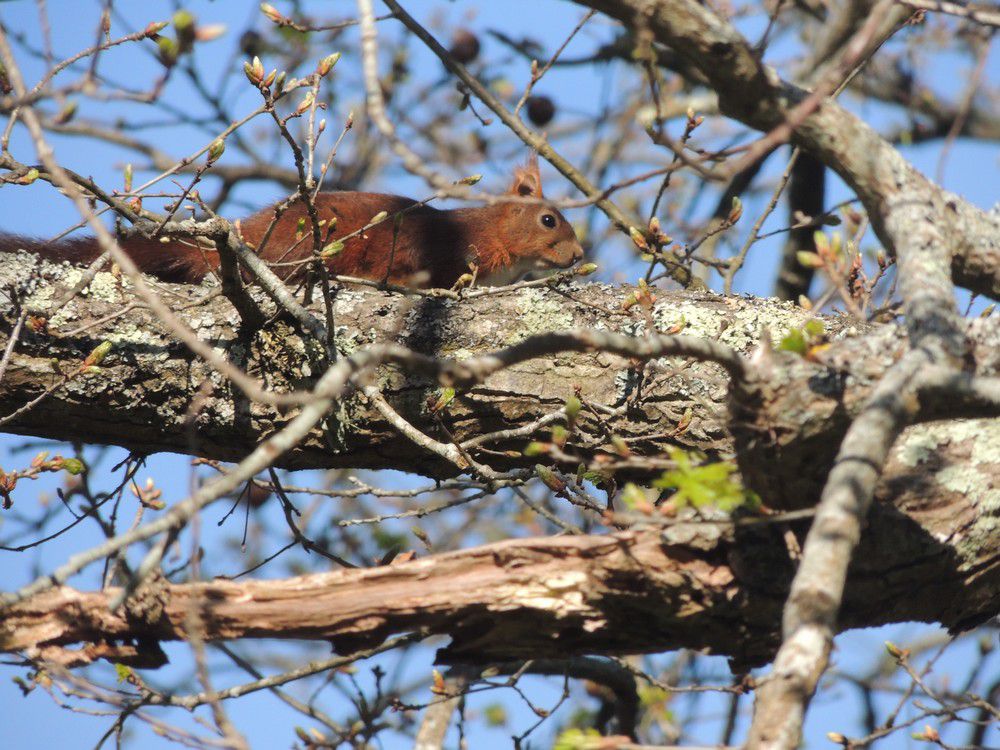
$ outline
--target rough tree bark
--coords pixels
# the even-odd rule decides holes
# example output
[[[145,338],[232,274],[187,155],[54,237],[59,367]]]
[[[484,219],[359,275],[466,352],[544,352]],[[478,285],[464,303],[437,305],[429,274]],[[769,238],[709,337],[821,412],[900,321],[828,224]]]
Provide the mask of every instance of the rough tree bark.
[[[779,641],[781,609],[793,568],[781,530],[803,534],[808,520],[779,525],[689,524],[596,537],[519,540],[371,570],[345,571],[268,583],[213,583],[164,587],[157,617],[108,613],[110,595],[55,589],[1,614],[0,649],[38,648],[55,658],[66,644],[109,636],[126,642],[182,637],[186,609],[198,601],[207,638],[262,636],[331,639],[343,649],[375,643],[393,632],[422,628],[454,637],[442,659],[505,659],[557,654],[645,652],[687,646],[731,655],[740,668],[766,661]],[[845,318],[825,321],[835,343],[815,361],[789,354],[756,355],[769,376],[753,390],[731,394],[721,367],[676,357],[648,363],[639,389],[633,363],[605,354],[566,354],[505,369],[454,401],[447,422],[458,441],[525,426],[558,408],[577,387],[585,401],[613,410],[608,419],[641,458],[676,443],[739,459],[746,480],[775,508],[801,508],[814,502],[844,430],[874,384],[906,347],[900,328],[856,326]],[[5,429],[47,437],[121,443],[137,450],[173,450],[222,459],[238,459],[287,418],[271,407],[249,403],[166,334],[120,280],[102,272],[88,290],[48,320],[49,333],[24,333],[14,349],[0,392],[4,415],[52,389],[37,405],[7,421]],[[1000,611],[1000,494],[1000,426],[996,420],[953,420],[910,428],[897,445],[879,488],[879,503],[855,561],[841,628],[910,620],[938,621],[958,630]],[[396,340],[431,354],[460,358],[491,351],[540,331],[585,327],[629,333],[683,329],[750,353],[766,329],[775,338],[807,321],[807,312],[782,302],[701,294],[663,293],[648,314],[620,307],[628,289],[575,284],[555,290],[531,289],[455,302],[354,290],[337,295],[338,342],[345,352],[367,343]],[[407,468],[440,477],[455,471],[403,439],[356,393],[335,422],[280,459],[289,467],[365,466]],[[281,321],[242,342],[227,300],[214,296],[180,313],[202,336],[278,388],[311,383],[319,367],[295,332]],[[76,278],[77,271],[24,256],[0,270],[0,287],[28,306],[43,306]],[[433,433],[422,404],[437,385],[387,368],[373,379],[404,417]],[[990,376],[1000,370],[1000,324],[987,318],[968,323],[977,373]],[[602,433],[584,418],[572,450],[585,461],[607,449]],[[79,374],[52,390],[102,340],[115,346],[96,373]],[[103,656],[149,658],[131,646],[91,645],[87,651],[57,657],[70,662]],[[164,287],[182,305],[211,293],[210,287]],[[975,416],[961,404],[940,404],[937,417]],[[489,455],[495,469],[514,469],[526,459]],[[15,309],[3,295],[4,332],[10,331]],[[694,416],[687,430],[673,430],[689,408]],[[501,445],[520,449],[528,434]],[[295,622],[283,620],[278,611],[295,611]]]
[[[735,420],[730,418],[728,378],[720,366],[678,357],[653,361],[640,374],[632,362],[610,354],[567,354],[524,362],[496,373],[483,384],[457,396],[446,414],[447,427],[458,441],[476,440],[493,431],[523,428],[559,408],[573,392],[608,411],[601,417],[640,455],[661,455],[667,446],[678,445],[740,460],[751,482],[774,507],[802,507],[814,500],[844,430],[878,379],[906,348],[900,327],[861,325],[845,317],[824,319],[834,344],[814,361],[789,354],[774,354],[769,378],[753,394],[741,393]],[[250,401],[169,335],[157,318],[142,307],[123,281],[101,272],[85,294],[71,301],[48,321],[48,333],[22,332],[0,386],[0,426],[7,431],[57,439],[121,444],[139,452],[172,451],[223,460],[239,460],[295,413]],[[603,285],[530,289],[460,301],[411,297],[359,289],[340,291],[336,303],[338,348],[346,354],[368,344],[398,342],[424,353],[460,359],[497,350],[537,333],[582,328],[638,335],[654,330],[703,336],[749,354],[767,333],[773,342],[814,316],[797,306],[772,300],[677,292],[660,292],[648,316],[637,307],[626,313],[621,306],[630,289]],[[242,338],[232,306],[206,286],[162,285],[186,322],[206,340],[278,390],[310,386],[321,373],[321,358],[289,324],[280,321]],[[383,468],[397,465],[435,478],[453,475],[456,469],[406,439],[357,391],[321,430],[277,460],[286,468]],[[0,313],[9,322],[15,317],[14,298],[41,309],[79,279],[78,270],[21,254],[0,268]],[[386,366],[373,379],[403,418],[433,434],[436,426],[426,413],[426,401],[439,385]],[[978,375],[1000,372],[1000,324],[989,318],[967,324]],[[585,412],[573,448],[582,461],[611,450],[604,433]],[[114,347],[97,372],[75,374],[85,356],[104,340]],[[974,406],[946,402],[928,416],[941,418],[978,417]],[[491,455],[488,462],[499,471],[534,464],[523,457]],[[519,451],[533,438],[527,433],[492,446]],[[679,432],[673,429],[688,413],[691,423]],[[47,393],[33,408],[17,411]]]
[[[687,647],[730,656],[737,672],[768,662],[779,642],[781,611],[794,568],[782,535],[786,529],[803,535],[808,518],[787,525],[686,523],[602,536],[579,536],[513,540],[372,569],[346,570],[281,580],[166,585],[159,581],[139,592],[132,604],[114,613],[108,608],[119,590],[85,593],[61,586],[0,613],[0,651],[25,651],[71,666],[103,657],[150,667],[159,653],[151,643],[184,638],[191,608],[199,608],[201,637],[207,640],[265,637],[330,640],[339,652],[373,647],[395,632],[420,630],[452,636],[450,645],[438,653],[441,662],[486,662],[586,654],[646,653]],[[840,626],[844,629],[908,621],[936,621],[959,631],[994,616],[1000,604],[1000,547],[997,543],[997,515],[957,490],[933,502],[913,493],[895,505],[877,505],[853,568]],[[898,450],[894,461],[909,462],[905,450]],[[80,642],[84,649],[66,648]]]

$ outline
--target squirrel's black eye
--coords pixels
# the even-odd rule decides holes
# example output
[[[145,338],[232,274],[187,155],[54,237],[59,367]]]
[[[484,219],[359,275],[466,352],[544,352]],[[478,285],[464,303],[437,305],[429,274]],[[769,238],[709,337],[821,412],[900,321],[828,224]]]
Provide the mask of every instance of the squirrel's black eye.
[[[551,229],[556,227],[557,223],[557,219],[553,214],[549,213],[544,213],[540,218],[542,225],[546,227]]]

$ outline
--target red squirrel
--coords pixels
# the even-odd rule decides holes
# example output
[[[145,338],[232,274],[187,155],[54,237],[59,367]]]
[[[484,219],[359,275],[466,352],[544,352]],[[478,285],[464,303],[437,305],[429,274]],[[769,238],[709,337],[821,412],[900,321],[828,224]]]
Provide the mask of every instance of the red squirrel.
[[[325,261],[331,273],[413,286],[450,287],[475,264],[478,279],[493,286],[512,282],[531,270],[565,268],[582,258],[583,251],[571,226],[559,211],[545,202],[503,201],[476,207],[440,210],[401,196],[374,193],[344,191],[319,193],[314,202],[326,247],[349,234],[341,249]],[[313,258],[312,230],[306,206],[298,199],[281,215],[262,249],[261,242],[274,217],[274,207],[266,208],[239,222],[243,239],[285,279],[303,266],[294,262]],[[210,247],[198,247],[193,240],[161,241],[131,237],[120,243],[141,270],[167,281],[195,283],[220,266],[218,253]],[[83,264],[93,262],[101,253],[93,237],[71,238],[54,243],[0,233],[0,252],[14,252],[21,248],[51,259]],[[543,199],[538,161],[534,156],[526,166],[517,168],[506,195]],[[383,211],[389,217],[362,233],[357,232]],[[393,217],[402,211],[399,221]]]

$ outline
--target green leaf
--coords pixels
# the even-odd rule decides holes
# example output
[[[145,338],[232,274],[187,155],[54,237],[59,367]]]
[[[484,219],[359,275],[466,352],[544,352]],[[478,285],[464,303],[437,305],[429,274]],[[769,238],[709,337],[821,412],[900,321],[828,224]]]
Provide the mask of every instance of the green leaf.
[[[819,254],[809,251],[796,251],[796,258],[799,264],[804,267],[813,269],[820,268],[824,265],[823,260]]]
[[[719,461],[697,465],[694,460],[703,461],[704,457],[700,454],[684,451],[678,448],[671,448],[669,452],[671,460],[676,464],[676,468],[665,472],[653,483],[656,488],[675,490],[670,500],[678,507],[690,505],[696,508],[710,505],[728,513],[741,506],[756,508],[759,504],[759,499],[753,491],[746,490],[734,476],[737,467],[730,462]]]
[[[63,470],[72,475],[80,475],[86,468],[86,467],[83,461],[77,458],[67,458],[63,460],[62,467]]]
[[[648,502],[645,493],[638,486],[631,482],[627,482],[621,493],[621,499],[626,508],[633,509],[639,504]]]
[[[491,727],[502,727],[506,725],[508,721],[508,717],[505,707],[499,703],[493,703],[484,708],[483,715],[487,725]]]
[[[536,441],[532,441],[524,449],[523,454],[528,457],[532,457],[546,454],[549,450],[549,446],[547,443]]]
[[[582,409],[582,402],[575,396],[570,396],[566,401],[565,406],[565,410],[568,422],[571,426],[579,415]]]
[[[821,320],[813,318],[807,321],[804,326],[805,333],[812,338],[818,338],[824,336],[826,332],[825,325]]]
[[[438,413],[454,400],[456,393],[454,387],[445,387],[440,389],[438,397],[430,409],[431,413]]]
[[[818,253],[822,255],[829,253],[830,248],[830,244],[829,240],[824,232],[820,230],[816,230],[813,235],[814,240],[814,244]]]
[[[553,746],[553,750],[598,750],[601,746],[603,739],[599,732],[593,728],[579,729],[581,728],[571,728],[564,731],[558,735]]]
[[[790,329],[789,333],[781,340],[778,348],[782,351],[786,351],[805,356],[808,349],[808,345],[805,333],[802,329]]]

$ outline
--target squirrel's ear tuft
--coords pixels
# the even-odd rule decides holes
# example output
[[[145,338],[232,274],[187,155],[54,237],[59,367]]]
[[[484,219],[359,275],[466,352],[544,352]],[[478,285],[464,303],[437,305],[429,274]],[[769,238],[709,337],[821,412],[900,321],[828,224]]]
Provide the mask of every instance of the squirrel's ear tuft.
[[[525,197],[543,198],[540,172],[536,153],[532,152],[526,165],[515,168],[513,182],[508,190],[509,194]]]

